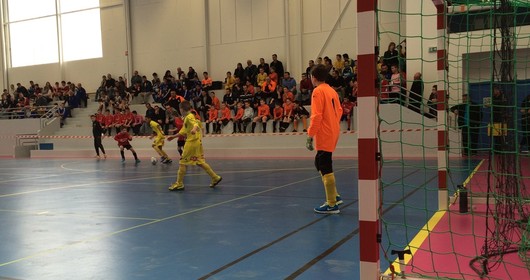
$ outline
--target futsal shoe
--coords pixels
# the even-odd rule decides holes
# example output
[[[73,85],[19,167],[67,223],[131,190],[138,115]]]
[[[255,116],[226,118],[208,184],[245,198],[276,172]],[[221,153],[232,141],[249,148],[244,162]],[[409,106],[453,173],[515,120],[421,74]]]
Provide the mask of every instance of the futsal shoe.
[[[164,159],[162,162],[164,164],[168,164],[172,163],[172,160],[168,158]]]
[[[215,188],[215,186],[219,184],[222,180],[222,177],[220,176],[217,177],[219,178],[212,180],[212,181],[209,187],[211,188]]]
[[[176,183],[172,184],[169,188],[168,187],[169,191],[183,191],[184,189],[184,185],[180,185]]]
[[[336,214],[340,213],[340,211],[338,205],[332,206],[330,206],[326,203],[324,203],[324,204],[314,209],[315,212],[321,214]]]
[[[343,200],[342,200],[340,195],[336,196],[336,205],[340,205],[343,204]]]
[[[136,159],[135,162],[135,164],[139,164],[141,161],[142,160]]]

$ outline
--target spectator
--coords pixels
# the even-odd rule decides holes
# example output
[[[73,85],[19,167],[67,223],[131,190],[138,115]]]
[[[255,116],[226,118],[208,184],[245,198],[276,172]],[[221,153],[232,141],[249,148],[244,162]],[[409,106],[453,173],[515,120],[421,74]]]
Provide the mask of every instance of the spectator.
[[[133,73],[133,76],[131,78],[131,83],[129,84],[133,85],[137,84],[141,84],[143,80],[142,77],[142,75],[141,77],[136,69]]]
[[[236,106],[237,102],[237,96],[234,96],[230,89],[225,89],[225,94],[223,97],[223,101],[229,109],[234,111],[234,113],[236,112],[237,108]]]
[[[338,54],[337,53],[335,62],[333,62],[333,66],[335,70],[339,71],[339,74],[342,75],[342,72],[344,68],[344,61],[341,54]]]
[[[229,70],[226,74],[225,81],[225,89],[229,88],[232,89],[232,87],[235,83],[235,79],[232,75],[230,71]]]
[[[29,97],[29,93],[26,87],[22,86],[20,83],[17,83],[16,93],[20,94],[21,93],[22,93],[24,97]]]
[[[416,72],[414,76],[414,80],[410,89],[409,98],[409,108],[414,111],[418,113],[423,115],[422,109],[423,97],[423,93],[424,87],[422,79],[422,75],[420,72]]]
[[[282,62],[277,59],[277,54],[273,54],[272,57],[272,62],[270,63],[270,67],[275,69],[276,74],[277,72],[278,77],[283,77],[284,75],[284,67]],[[277,79],[276,83],[280,82]]]
[[[307,78],[308,76],[309,80],[310,82],[311,72],[312,68],[316,65],[315,64],[313,60],[309,60],[308,65],[307,69],[306,67],[306,71],[305,73]]]
[[[265,62],[264,58],[260,58],[260,65],[259,63],[258,68],[263,68],[265,73],[269,74],[270,73],[270,69],[269,64]]]
[[[216,97],[215,92],[211,91],[213,92],[210,92],[210,94],[212,101],[211,105],[215,107],[218,110],[220,110],[220,106],[221,104],[220,100]]]
[[[294,100],[294,95],[287,87],[283,87],[283,93],[281,101],[282,100],[281,104],[282,103],[286,102],[287,99]]]
[[[81,83],[78,83],[77,86],[76,91],[76,95],[77,99],[80,103],[81,107],[86,108],[88,103],[88,95]]]
[[[264,98],[266,99],[268,98],[272,98],[273,95],[276,90],[277,84],[269,77],[267,77],[265,83],[262,85],[261,89],[264,94]]]
[[[394,42],[390,42],[388,46],[388,47],[387,51],[385,51],[383,60],[383,64],[388,66],[390,67],[394,65],[399,65],[399,61],[398,58],[399,54],[397,50],[396,49],[396,45]]]
[[[237,66],[235,70],[234,71],[234,78],[239,78],[241,82],[242,81],[246,81],[245,78],[245,70],[242,65],[241,63],[237,63]]]
[[[328,81],[329,86],[331,86],[339,95],[341,101],[344,95],[344,88],[345,84],[344,80],[340,74],[338,70],[333,70],[332,73],[331,77]]]
[[[245,74],[245,81],[249,81],[253,84],[256,84],[256,78],[258,71],[256,65],[253,64],[251,60],[247,60],[247,66],[245,69],[244,76]]]
[[[152,82],[148,80],[146,76],[142,76],[142,78],[139,96],[140,96],[140,101],[143,105],[144,104],[148,103],[150,98],[152,94],[154,89],[153,84]],[[152,74],[155,75],[156,75],[156,73]]]
[[[202,89],[207,91],[211,89],[212,85],[213,82],[211,76],[210,78],[208,72],[203,72],[203,77],[205,78],[201,81],[202,87]]]
[[[428,104],[430,116],[428,117],[432,118],[436,118],[437,116],[437,101],[438,103],[437,96],[438,96],[437,89],[437,85],[433,85],[431,91],[431,93],[429,97]]]
[[[297,92],[296,88],[297,86],[296,80],[292,77],[291,78],[290,72],[285,72],[283,76],[282,85],[283,87],[287,87],[289,91],[293,93],[294,94],[298,93]]]
[[[257,86],[261,88],[266,79],[268,75],[263,68],[260,67],[259,70],[259,72],[257,76]]]
[[[302,73],[302,78],[300,82],[300,91],[296,96],[295,100],[301,102],[302,105],[310,105],[311,97],[311,93],[313,89],[313,86],[311,80],[307,74],[308,73]]]

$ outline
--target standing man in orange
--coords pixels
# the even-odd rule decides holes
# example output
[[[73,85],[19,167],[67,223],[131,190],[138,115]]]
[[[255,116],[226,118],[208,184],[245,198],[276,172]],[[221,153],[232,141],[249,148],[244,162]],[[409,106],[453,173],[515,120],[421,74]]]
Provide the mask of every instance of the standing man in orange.
[[[326,195],[326,202],[322,205],[314,209],[315,213],[326,214],[335,214],[340,213],[338,205],[343,203],[337,191],[332,165],[332,156],[337,144],[340,132],[340,121],[342,114],[342,109],[337,92],[325,82],[328,75],[325,65],[316,65],[311,72],[311,81],[315,87],[312,95],[310,125],[308,131],[308,136],[306,144],[307,149],[311,151],[314,150],[313,144],[314,140],[317,152],[315,159],[315,167],[320,172],[324,186]]]

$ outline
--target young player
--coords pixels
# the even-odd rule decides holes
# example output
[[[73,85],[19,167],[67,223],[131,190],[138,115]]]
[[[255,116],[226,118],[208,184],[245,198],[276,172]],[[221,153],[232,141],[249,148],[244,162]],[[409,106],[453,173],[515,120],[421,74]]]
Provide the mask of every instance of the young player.
[[[174,132],[178,133],[182,128],[184,124],[184,121],[182,117],[180,116],[176,116],[174,122],[174,129],[170,129],[169,132],[176,133]],[[185,137],[181,135],[180,135],[176,138],[178,138],[177,145],[177,149],[180,155],[181,157],[183,153],[183,148],[185,144]],[[174,139],[170,137],[172,136],[168,137],[168,141],[172,141],[169,139]]]
[[[232,118],[233,126],[233,134],[238,133],[242,133],[242,120],[244,113],[244,111],[243,106],[241,102],[238,102],[237,105],[236,115]],[[237,127],[237,131],[236,129]]]
[[[193,113],[190,112],[191,108],[189,101],[183,101],[180,105],[180,110],[184,117],[184,124],[178,134],[168,137],[168,142],[179,136],[183,136],[186,137],[183,153],[179,163],[179,170],[178,170],[176,182],[169,187],[169,191],[175,191],[184,190],[183,180],[187,170],[187,165],[197,165],[204,169],[211,178],[211,183],[209,187],[213,188],[222,181],[222,177],[216,174],[206,162],[204,156],[202,142],[202,134],[201,123],[195,118]]]
[[[252,128],[252,133],[254,133],[257,122],[261,122],[262,124],[262,133],[266,133],[266,129],[267,123],[270,117],[270,108],[266,103],[264,99],[260,99],[260,104],[257,109],[258,113],[258,115],[253,119]]]
[[[223,128],[230,122],[231,118],[231,112],[229,108],[226,103],[222,103],[221,106],[221,116],[218,118],[217,123],[218,121],[217,128],[217,134],[221,134]]]
[[[294,110],[294,104],[291,99],[286,99],[285,103],[283,105],[283,110],[284,116],[282,121],[280,125],[280,132],[285,132],[286,130],[289,126],[292,121],[293,123],[294,117],[294,113],[293,108]]]
[[[252,122],[254,114],[254,110],[252,106],[250,101],[246,101],[245,103],[245,107],[242,119],[243,127],[243,133],[246,133],[247,131],[247,126]]]
[[[149,125],[154,133],[148,138],[151,139],[155,136],[155,139],[152,145],[153,149],[161,156],[161,162],[167,164],[171,163],[172,161],[167,154],[163,149],[165,137],[165,135],[163,132],[162,128],[158,122],[151,120],[151,116],[147,116],[146,115],[145,120]]]
[[[217,131],[217,126],[218,110],[213,106],[211,106],[208,111],[208,118],[205,122],[206,128],[206,134],[209,134],[209,124],[212,123],[212,130],[213,128],[212,134],[215,134]]]
[[[100,156],[99,149],[102,152],[105,159],[107,158],[104,148],[102,144],[102,138],[104,134],[104,130],[101,125],[96,119],[96,115],[91,115],[92,125],[92,129],[94,141],[94,146],[96,153],[96,158],[100,160]]]
[[[300,119],[302,122],[303,128],[303,132],[307,132],[307,118],[308,118],[310,114],[309,113],[305,108],[305,107],[300,104],[298,101],[294,103],[293,114],[294,114],[293,131],[293,132],[297,132],[297,131]],[[336,105],[340,107],[340,102]]]
[[[275,101],[275,106],[273,110],[273,132],[276,132],[276,128],[278,125],[278,128],[281,132],[281,124],[283,120],[284,115],[284,111],[279,101]]]
[[[350,131],[351,129],[351,125],[352,121],[351,120],[353,115],[353,111],[355,104],[349,99],[350,98],[345,96],[341,106],[343,110],[343,114],[341,120],[342,121],[344,121],[344,119],[347,123],[347,130]]]
[[[132,141],[132,136],[127,132],[127,128],[126,127],[122,127],[121,132],[119,132],[116,136],[115,134],[114,140],[116,140],[120,149],[121,159],[122,157],[122,162],[125,162],[124,149],[130,150],[135,158],[135,162],[136,164],[140,163],[140,161],[137,156],[137,154],[133,147],[131,145],[129,141]]]
[[[332,165],[332,156],[337,144],[340,132],[340,119],[342,115],[342,110],[337,92],[325,82],[328,75],[328,71],[324,65],[316,65],[311,72],[311,79],[315,88],[312,94],[310,126],[308,130],[308,136],[306,144],[307,149],[311,151],[314,150],[313,143],[314,138],[317,151],[315,158],[315,165],[322,177],[326,195],[326,202],[322,205],[314,209],[315,213],[326,214],[335,214],[340,213],[338,206],[342,201],[337,191]]]

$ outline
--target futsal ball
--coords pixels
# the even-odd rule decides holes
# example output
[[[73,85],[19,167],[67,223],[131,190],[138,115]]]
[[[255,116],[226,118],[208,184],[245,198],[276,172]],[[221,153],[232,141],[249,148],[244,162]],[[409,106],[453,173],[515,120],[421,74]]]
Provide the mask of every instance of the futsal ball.
[[[155,157],[152,157],[151,160],[152,165],[156,165],[158,161],[159,160]]]

